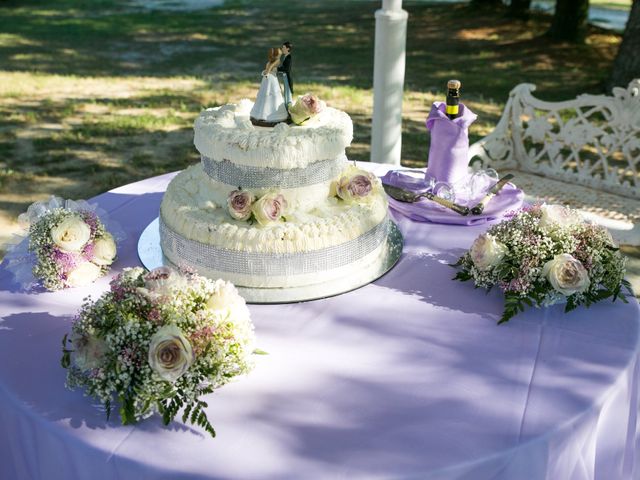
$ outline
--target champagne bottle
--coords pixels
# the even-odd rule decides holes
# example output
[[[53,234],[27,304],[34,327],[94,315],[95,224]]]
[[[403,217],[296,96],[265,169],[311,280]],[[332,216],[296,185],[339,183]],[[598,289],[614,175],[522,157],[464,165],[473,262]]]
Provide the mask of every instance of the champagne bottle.
[[[446,98],[446,113],[449,119],[452,120],[460,116],[459,107],[459,100],[460,96],[459,91],[461,87],[461,82],[458,80],[449,80],[447,83],[447,88],[448,90]]]

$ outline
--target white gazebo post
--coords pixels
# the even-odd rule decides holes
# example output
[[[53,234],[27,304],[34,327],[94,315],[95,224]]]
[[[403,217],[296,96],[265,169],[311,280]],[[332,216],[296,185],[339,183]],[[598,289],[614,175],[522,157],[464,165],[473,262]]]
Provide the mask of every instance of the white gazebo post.
[[[374,70],[374,95],[373,116],[371,138],[371,161],[375,162],[399,165],[401,156],[402,114],[402,107],[405,65],[406,36],[408,13],[402,9],[402,0],[383,0],[381,9],[375,12],[376,24]]]

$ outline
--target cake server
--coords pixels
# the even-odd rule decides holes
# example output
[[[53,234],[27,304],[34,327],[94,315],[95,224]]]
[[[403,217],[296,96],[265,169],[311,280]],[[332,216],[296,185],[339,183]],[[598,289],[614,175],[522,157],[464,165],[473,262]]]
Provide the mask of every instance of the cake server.
[[[471,208],[471,213],[474,215],[480,215],[483,213],[484,209],[489,202],[494,196],[500,192],[500,190],[515,176],[512,174],[507,174],[499,180],[493,187],[489,189],[484,197],[480,201],[480,202]]]
[[[383,183],[383,187],[386,193],[392,198],[401,202],[410,203],[416,202],[422,198],[426,198],[445,207],[450,209],[463,216],[468,215],[470,211],[468,207],[460,205],[437,196],[432,193],[428,192],[417,193],[391,185]]]

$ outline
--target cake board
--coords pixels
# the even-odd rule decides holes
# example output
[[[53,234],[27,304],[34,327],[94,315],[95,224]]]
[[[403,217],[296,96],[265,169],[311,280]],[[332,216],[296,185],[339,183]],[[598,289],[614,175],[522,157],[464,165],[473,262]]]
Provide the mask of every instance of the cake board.
[[[254,304],[270,304],[293,303],[322,299],[355,290],[368,284],[380,278],[394,267],[401,256],[404,242],[401,232],[395,223],[391,221],[384,251],[380,261],[375,265],[363,272],[359,272],[337,279],[328,282],[297,287],[279,288],[266,288],[236,287],[247,303]],[[150,270],[162,266],[176,266],[163,255],[160,244],[159,218],[155,218],[145,229],[139,237],[137,248],[139,259],[146,268]]]

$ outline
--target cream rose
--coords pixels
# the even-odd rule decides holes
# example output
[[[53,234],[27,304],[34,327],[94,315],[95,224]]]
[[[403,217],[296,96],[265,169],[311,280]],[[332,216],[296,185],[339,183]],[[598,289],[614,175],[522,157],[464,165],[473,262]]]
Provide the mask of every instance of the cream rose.
[[[163,266],[152,270],[144,276],[146,290],[157,296],[162,296],[170,294],[173,289],[180,288],[186,284],[186,279],[171,267]]]
[[[65,252],[72,253],[80,252],[89,240],[91,233],[90,227],[77,215],[73,215],[64,219],[61,223],[56,226],[51,228],[51,236],[54,243],[59,249]]]
[[[502,259],[507,252],[507,247],[503,244],[499,242],[492,235],[485,233],[478,236],[473,243],[470,250],[470,256],[476,268],[482,271],[487,270],[499,264]]]
[[[542,273],[549,281],[555,290],[567,296],[585,291],[590,286],[590,281],[588,273],[579,260],[575,259],[572,255],[564,253],[556,256],[551,260],[545,263]]]
[[[254,201],[254,197],[250,192],[242,190],[234,190],[229,195],[227,199],[227,205],[229,213],[235,220],[248,220],[252,213],[252,205]]]
[[[161,378],[173,383],[184,374],[195,361],[195,357],[190,343],[184,336],[181,330],[175,325],[168,325],[159,329],[152,337],[150,343],[148,360],[151,367]]]
[[[102,273],[101,268],[93,263],[87,261],[80,264],[74,269],[67,273],[67,277],[66,282],[69,286],[74,287],[84,286],[90,284],[100,277]]]
[[[207,308],[211,310],[218,311],[226,310],[235,304],[239,298],[236,289],[232,284],[225,282],[220,282],[215,290],[207,300]]]
[[[73,360],[75,365],[82,370],[88,370],[99,367],[107,350],[106,343],[101,339],[93,335],[79,336],[81,335],[76,335],[71,338],[71,342],[73,346]]]
[[[323,111],[326,107],[326,103],[318,98],[317,96],[308,93],[303,96],[299,96],[295,103],[289,107],[289,111],[292,121],[296,124],[300,125]]]
[[[287,206],[287,202],[283,195],[279,194],[275,195],[267,194],[260,198],[253,204],[252,211],[255,218],[260,225],[268,225],[277,222],[282,217]]]
[[[112,264],[117,252],[116,244],[113,238],[109,233],[105,233],[103,236],[95,240],[94,245],[92,262],[98,265],[103,266],[111,265]]]
[[[361,202],[369,200],[377,184],[377,180],[374,175],[369,172],[351,166],[343,172],[335,185],[335,192],[338,197],[347,203],[352,203]]]
[[[582,223],[583,219],[577,211],[561,205],[545,205],[547,204],[541,206],[541,210],[540,227],[547,230],[559,227],[568,227]]]

